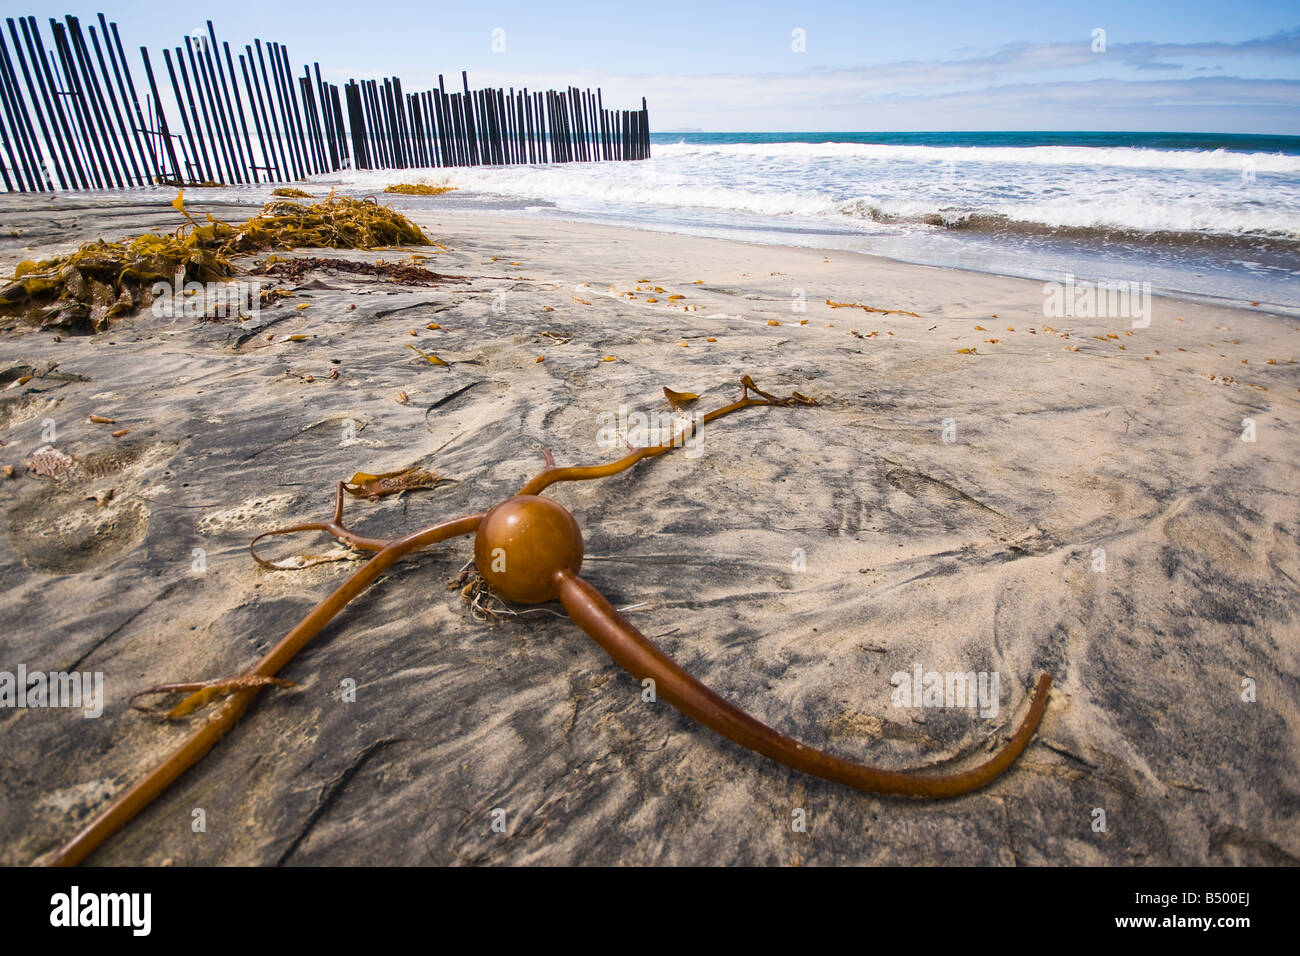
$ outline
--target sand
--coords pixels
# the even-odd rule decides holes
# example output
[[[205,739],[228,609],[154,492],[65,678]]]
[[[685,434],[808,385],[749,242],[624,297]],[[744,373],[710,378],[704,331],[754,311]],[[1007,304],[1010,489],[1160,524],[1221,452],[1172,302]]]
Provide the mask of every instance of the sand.
[[[0,388],[30,373],[29,382],[0,392],[0,461],[17,471],[0,485],[1,670],[103,672],[105,711],[0,708],[0,864],[25,864],[56,847],[184,733],[127,710],[127,697],[154,682],[215,678],[240,671],[358,566],[352,559],[275,572],[254,565],[246,544],[261,529],[328,518],[338,480],[420,464],[452,479],[434,489],[347,507],[362,533],[392,535],[486,507],[519,489],[550,449],[560,464],[603,463],[622,451],[599,444],[602,415],[666,411],[662,387],[699,393],[701,411],[735,399],[744,373],[770,392],[813,395],[819,408],[752,408],[706,427],[697,456],[674,453],[604,481],[554,487],[586,535],[585,575],[659,645],[717,691],[777,728],[844,757],[894,769],[966,767],[1011,731],[1041,670],[1056,680],[1038,736],[1015,766],[985,791],[938,803],[876,797],[799,774],[742,749],[654,701],[569,621],[547,613],[478,621],[453,583],[472,552],[466,538],[405,561],[354,604],[281,674],[299,686],[264,693],[226,740],[90,861],[99,864],[623,863],[710,864],[1268,864],[1300,862],[1299,542],[1300,321],[1252,310],[1157,297],[1146,329],[1126,319],[1043,318],[1044,283],[829,253],[584,225],[450,213],[414,217],[449,248],[421,264],[469,280],[420,289],[325,270],[243,325],[137,316],[94,338],[15,330],[0,334]],[[92,238],[171,226],[170,194],[116,205],[7,196],[0,268]],[[922,671],[997,673],[999,709],[895,706],[892,676]],[[47,444],[81,463],[62,481],[30,474],[23,463]],[[311,534],[275,545],[275,556],[326,554],[334,542]],[[321,255],[400,261],[429,249]],[[918,317],[828,307],[825,300],[916,312]]]

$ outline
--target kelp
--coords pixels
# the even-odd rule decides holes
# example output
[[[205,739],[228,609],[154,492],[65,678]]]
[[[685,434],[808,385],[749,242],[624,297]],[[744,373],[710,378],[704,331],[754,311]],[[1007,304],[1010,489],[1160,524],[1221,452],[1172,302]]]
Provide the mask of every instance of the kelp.
[[[896,309],[886,309],[878,308],[858,303],[837,302],[827,299],[826,304],[830,309],[849,308],[857,308],[869,313],[890,314],[900,314],[907,315],[919,318],[920,317],[917,313],[906,310]]]
[[[673,408],[678,411],[682,410],[684,406],[691,404],[699,398],[697,394],[689,392],[680,392],[664,387],[663,390],[665,397]]]
[[[803,773],[873,793],[924,798],[949,798],[985,787],[1011,767],[1036,733],[1053,679],[1041,673],[1025,716],[1006,742],[991,738],[993,752],[965,771],[890,770],[835,756],[786,735],[724,699],[694,677],[623,616],[598,589],[580,575],[584,557],[583,534],[572,513],[542,492],[555,483],[606,479],[683,446],[675,441],[638,448],[611,462],[590,466],[557,466],[550,451],[543,452],[545,466],[514,495],[486,510],[436,523],[389,540],[363,537],[346,528],[343,519],[345,489],[358,496],[395,493],[438,476],[413,468],[381,475],[359,474],[337,488],[332,519],[262,532],[249,546],[258,563],[279,570],[280,566],[257,557],[256,545],[263,537],[325,530],[341,545],[373,555],[252,665],[234,676],[204,681],[158,684],[132,696],[131,704],[148,695],[189,694],[168,711],[150,707],[146,712],[169,719],[199,717],[199,709],[211,708],[171,752],[88,821],[74,837],[42,862],[75,866],[147,806],[202,757],[233,727],[264,688],[288,682],[277,675],[348,605],[403,558],[425,548],[464,535],[474,534],[473,562],[482,581],[500,599],[534,606],[558,599],[568,617],[629,674],[687,717],[744,747]],[[764,392],[745,374],[742,397],[705,414],[692,424],[692,431],[731,413],[760,406],[787,408],[818,405],[818,401],[795,392],[783,397]],[[479,607],[480,588],[473,584],[463,592]],[[693,394],[664,389],[669,398]]]
[[[32,324],[75,332],[99,332],[107,329],[110,321],[151,302],[154,283],[172,284],[179,274],[184,282],[225,281],[237,273],[235,267],[218,250],[220,245],[211,226],[202,235],[198,229],[185,236],[148,234],[117,242],[98,240],[87,243],[71,254],[35,262],[30,260],[19,263],[9,284],[0,290],[0,315],[19,317]]]
[[[448,363],[432,353],[427,353],[421,350],[413,344],[408,344],[407,347],[413,350],[430,364],[437,366],[449,367]]]
[[[324,270],[372,276],[405,285],[428,286],[449,282],[468,282],[464,277],[437,273],[430,270],[403,262],[369,262],[320,257],[296,257],[288,259],[278,259],[272,255],[259,266],[251,270],[252,274],[271,276],[300,282],[312,270]]]
[[[330,248],[373,249],[404,245],[433,245],[414,222],[386,206],[381,206],[373,199],[336,198],[332,196],[310,206],[287,201],[267,203],[262,213],[242,225],[226,247],[226,252],[236,254],[307,247]]]
[[[358,472],[347,482],[341,484],[342,489],[354,497],[371,500],[386,496],[415,490],[435,487],[438,483],[448,480],[442,475],[412,466],[401,470],[376,475]]]
[[[182,191],[172,203],[186,221],[171,235],[146,234],[114,242],[95,240],[66,255],[38,261],[21,261],[7,285],[0,289],[0,316],[15,317],[39,327],[81,333],[104,332],[113,320],[152,302],[154,283],[221,282],[244,272],[230,261],[233,257],[265,251],[306,247],[372,249],[398,245],[432,245],[420,228],[401,214],[370,199],[360,200],[332,196],[311,206],[281,200],[266,204],[261,214],[236,227],[207,215],[201,224],[185,210]]]
[[[408,195],[425,195],[430,196],[441,195],[455,190],[458,187],[444,186],[435,186],[423,184],[392,184],[384,188],[384,193],[390,193]]]
[[[305,191],[291,187],[279,187],[271,191],[270,196],[275,197],[292,199],[295,198],[312,198],[311,194]]]

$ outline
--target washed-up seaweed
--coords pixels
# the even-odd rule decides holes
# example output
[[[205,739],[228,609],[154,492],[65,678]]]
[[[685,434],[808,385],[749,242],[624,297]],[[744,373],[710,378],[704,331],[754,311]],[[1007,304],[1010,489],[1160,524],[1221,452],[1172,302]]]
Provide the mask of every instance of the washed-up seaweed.
[[[431,196],[442,195],[454,190],[458,187],[446,186],[435,186],[423,184],[392,184],[384,188],[385,193],[409,195],[424,195]]]
[[[96,240],[65,256],[19,263],[9,283],[0,290],[0,316],[16,317],[26,324],[78,333],[103,332],[116,319],[152,302],[154,284],[225,282],[243,272],[230,259],[257,252],[305,247],[371,249],[400,245],[427,246],[433,244],[412,221],[376,201],[331,197],[309,206],[282,200],[266,204],[262,213],[237,226],[207,216],[200,224],[185,210],[182,192],[172,203],[185,220],[173,234],[147,234],[114,242]]]
[[[351,480],[342,484],[342,488],[355,498],[372,499],[419,489],[430,488],[447,479],[440,475],[417,467],[412,466],[402,470],[375,475],[357,472]]]
[[[73,332],[99,332],[107,329],[111,321],[151,302],[154,283],[173,284],[179,274],[184,282],[225,281],[236,274],[236,269],[219,250],[222,241],[210,225],[183,235],[146,235],[118,242],[92,241],[67,255],[37,262],[28,260],[18,264],[9,284],[0,290],[0,315],[20,318],[26,323]]]
[[[857,303],[837,302],[827,299],[825,304],[830,308],[834,309],[845,308],[856,308],[870,313],[887,314],[898,314],[907,315],[920,318],[919,314],[907,310],[895,309],[884,309]]]
[[[447,362],[436,355],[424,352],[413,344],[408,344],[407,347],[413,350],[430,364],[436,366],[449,367]]]
[[[408,245],[427,246],[432,244],[415,223],[399,213],[369,198],[361,200],[331,197],[310,206],[283,200],[267,203],[262,213],[242,225],[223,249],[228,254],[242,254],[262,251],[312,247],[327,248],[375,249]]]
[[[292,281],[300,281],[311,271],[318,270],[367,275],[410,286],[428,286],[451,281],[469,281],[461,277],[438,273],[403,262],[370,262],[321,257],[296,257],[289,259],[269,260],[251,270],[251,274],[271,276]]]
[[[443,521],[392,539],[361,537],[343,524],[344,490],[366,489],[378,498],[437,480],[436,475],[413,468],[382,475],[357,475],[337,488],[332,520],[265,531],[249,545],[254,559],[274,569],[283,567],[258,557],[254,546],[263,537],[322,530],[352,549],[374,554],[257,661],[236,676],[205,681],[157,684],[132,696],[133,707],[141,697],[188,694],[172,709],[146,708],[152,715],[170,720],[202,716],[174,750],[98,812],[73,838],[43,861],[55,865],[76,865],[145,808],[227,734],[263,689],[286,680],[276,675],[349,604],[405,556],[461,535],[474,534],[474,563],[483,582],[499,597],[519,604],[536,605],[558,599],[569,617],[644,687],[691,718],[734,742],[798,771],[869,792],[912,797],[941,798],[957,796],[984,787],[1008,770],[1033,738],[1046,705],[1052,677],[1041,674],[1026,712],[1011,737],[969,770],[895,771],[851,761],[802,743],[761,722],[710,690],[662,651],[580,574],[584,556],[583,535],[572,513],[542,492],[555,483],[604,479],[684,445],[684,440],[633,449],[624,457],[602,465],[561,467],[544,451],[545,467],[514,495],[486,510]],[[700,417],[691,431],[737,411],[761,406],[781,408],[816,406],[817,400],[795,393],[782,397],[762,391],[747,374],[741,380],[743,396]],[[665,389],[665,395],[676,406],[694,394]]]

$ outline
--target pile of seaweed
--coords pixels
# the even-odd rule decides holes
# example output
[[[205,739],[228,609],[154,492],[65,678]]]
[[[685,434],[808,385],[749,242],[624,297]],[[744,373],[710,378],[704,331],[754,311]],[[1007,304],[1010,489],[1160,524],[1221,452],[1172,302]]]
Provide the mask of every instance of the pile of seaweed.
[[[441,195],[454,190],[458,187],[446,186],[435,186],[423,184],[393,184],[385,187],[384,192],[389,193],[408,195],[427,195],[432,196]]]
[[[152,302],[154,283],[205,282],[228,280],[243,272],[229,259],[262,251],[308,247],[370,249],[399,245],[431,245],[430,241],[411,220],[371,199],[328,198],[311,206],[285,201],[268,202],[261,214],[236,227],[209,216],[200,224],[184,208],[182,192],[172,203],[186,220],[172,235],[147,234],[113,243],[102,240],[86,243],[73,253],[37,262],[29,260],[19,263],[9,284],[0,290],[0,316],[16,317],[29,324],[77,333],[104,332],[112,320]]]
[[[412,264],[397,262],[362,262],[335,258],[305,257],[278,259],[273,256],[251,271],[255,275],[276,277],[296,281],[304,279],[310,272],[320,270],[373,276],[404,285],[421,286],[430,286],[447,282],[463,282],[468,281],[465,277],[436,273]]]
[[[287,198],[291,199],[296,198],[312,198],[311,194],[303,190],[291,187],[279,187],[271,191],[270,195],[273,197]]]

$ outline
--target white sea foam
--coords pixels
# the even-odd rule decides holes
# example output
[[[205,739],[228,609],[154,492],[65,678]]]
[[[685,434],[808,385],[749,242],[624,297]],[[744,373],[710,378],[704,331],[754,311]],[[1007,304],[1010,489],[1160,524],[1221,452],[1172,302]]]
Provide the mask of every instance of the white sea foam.
[[[676,213],[697,210],[790,222],[785,225],[873,232],[997,219],[1057,228],[1300,237],[1300,157],[1258,154],[1079,147],[989,148],[782,143],[778,144],[658,145],[649,162],[509,167],[478,167],[410,174],[365,172],[344,175],[347,186],[378,189],[397,178],[457,184],[468,194],[485,194],[531,204],[548,203],[562,211],[664,220]]]
[[[793,160],[832,159],[842,162],[857,160],[883,162],[931,163],[936,162],[1010,164],[1020,165],[1109,167],[1134,169],[1217,170],[1240,171],[1246,163],[1253,163],[1257,171],[1300,175],[1300,157],[1273,153],[1245,153],[1226,150],[1162,150],[1147,148],[1068,146],[1002,147],[947,147],[826,142],[822,143],[791,143],[762,144],[663,144],[652,147],[655,154],[664,157],[700,156],[715,153],[737,157],[780,157]]]
[[[1038,277],[1068,270],[1083,275],[1090,259],[1098,269],[1112,269],[1116,256],[1127,256],[1163,288],[1300,306],[1291,243],[1300,242],[1300,157],[1279,154],[1077,146],[1003,147],[950,147],[789,142],[707,145],[655,144],[653,159],[643,162],[352,172],[325,179],[347,191],[379,193],[389,182],[408,181],[455,185],[459,191],[436,198],[385,196],[400,208],[483,207],[536,216],[612,222],[651,229],[861,251]],[[1143,236],[1166,243],[1158,252]]]

